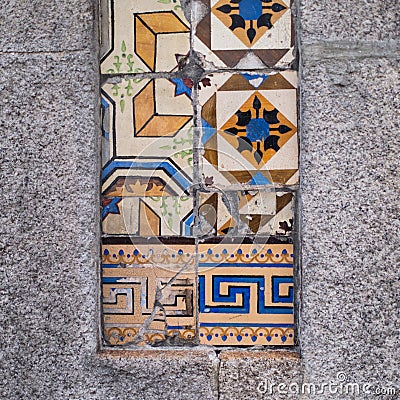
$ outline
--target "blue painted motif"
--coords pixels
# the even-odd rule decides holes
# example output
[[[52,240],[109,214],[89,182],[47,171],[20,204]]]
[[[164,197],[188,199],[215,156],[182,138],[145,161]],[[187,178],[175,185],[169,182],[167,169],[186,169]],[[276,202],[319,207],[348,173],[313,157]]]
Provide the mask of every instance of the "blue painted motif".
[[[242,18],[246,20],[257,20],[262,14],[262,4],[261,0],[242,0],[239,4],[239,13]]]
[[[208,123],[206,120],[202,119],[202,144],[204,145],[212,136],[216,131],[217,130],[210,125]]]
[[[228,295],[219,295],[221,283],[240,283],[257,284],[257,314],[293,314],[293,307],[277,306],[265,306],[265,290],[260,288],[265,288],[266,286],[264,277],[250,277],[212,276],[212,296],[213,302],[230,303],[236,303],[236,295],[241,295],[242,297],[243,303],[241,307],[236,306],[222,305],[218,307],[214,306],[207,306],[205,300],[205,295],[206,291],[205,284],[205,276],[199,276],[199,304],[200,312],[207,313],[225,313],[246,314],[250,314],[250,287],[233,287],[235,286],[229,287]]]
[[[185,85],[183,79],[177,78],[172,78],[171,80],[175,85],[175,96],[179,96],[180,95],[185,94],[190,98],[192,93],[192,89]]]
[[[242,73],[241,75],[251,83],[255,88],[258,88],[268,77],[268,75],[260,74],[256,74]],[[254,81],[261,78],[261,79],[263,79],[258,82],[260,83],[254,86]]]
[[[251,120],[250,121],[246,127],[246,135],[249,140],[253,142],[262,141],[264,141],[269,135],[270,131],[269,124],[262,118],[255,118]]]
[[[119,279],[120,280],[122,279],[119,277],[103,277],[102,280],[103,283],[118,283]]]
[[[101,96],[101,101],[102,117],[103,121],[102,126],[102,134],[108,141],[109,139],[109,132],[105,129],[104,124],[104,115],[108,109],[109,107],[109,105],[106,100],[102,97]]]
[[[194,216],[192,213],[184,222],[183,220],[184,226],[184,232],[186,236],[191,236],[192,230],[192,226],[194,222]]]
[[[155,161],[153,162],[146,162],[118,161],[113,161],[104,168],[102,174],[102,179],[104,180],[116,169],[128,169],[133,168],[148,170],[154,170],[161,169],[166,171],[182,188],[186,190],[191,186],[191,182],[183,176],[183,172],[178,170],[173,166],[169,163],[164,161],[160,162]]]
[[[252,177],[252,179],[250,183],[252,185],[264,185],[271,184],[271,183],[262,173],[258,172]]]
[[[199,263],[199,266],[205,268],[205,267],[220,268],[230,267],[239,268],[272,268],[270,267],[277,268],[292,268],[294,264],[288,264],[278,263],[280,264],[255,263],[243,264],[235,262],[229,263],[208,262],[206,263]],[[232,257],[234,256],[233,254]]]
[[[102,208],[102,219],[104,219],[106,218],[108,214],[120,214],[120,211],[118,207],[118,203],[123,199],[119,197],[116,197],[112,199],[111,202],[106,205]]]
[[[107,268],[119,268],[119,264],[102,264],[102,268],[106,269]]]
[[[211,327],[215,326],[222,327],[272,327],[270,328],[276,327],[289,328],[294,327],[294,324],[284,324],[280,323],[276,324],[268,323],[220,323],[202,323],[201,321],[200,326],[205,327]]]
[[[280,302],[283,303],[293,303],[294,297],[294,292],[293,287],[289,287],[289,296],[285,297],[280,296],[279,293],[279,285],[285,283],[293,283],[293,278],[291,277],[278,277],[274,276],[273,278],[272,276],[273,296],[273,302],[276,303]]]

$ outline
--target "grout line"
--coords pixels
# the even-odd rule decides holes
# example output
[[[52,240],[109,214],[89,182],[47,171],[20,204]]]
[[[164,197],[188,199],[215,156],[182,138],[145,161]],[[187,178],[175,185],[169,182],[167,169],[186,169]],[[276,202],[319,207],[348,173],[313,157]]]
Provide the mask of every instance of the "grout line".
[[[199,82],[195,79],[192,92],[193,122],[193,141],[192,145],[193,151],[193,205],[194,209],[193,212],[194,218],[193,229],[195,229],[198,224],[198,214],[199,208],[198,193],[199,183],[201,182],[200,167],[200,150],[199,148],[201,140],[201,127],[198,127],[198,121],[199,117],[198,108],[198,99],[199,95],[197,86]],[[197,232],[192,232],[192,234],[195,238],[195,285],[196,289],[195,291],[196,295],[194,299],[195,304],[194,308],[196,311],[195,324],[196,322],[196,338],[200,344],[200,326],[199,317],[200,313],[199,308],[198,278],[199,274],[199,240],[198,235],[194,234]]]
[[[303,57],[301,43],[302,21],[300,13],[301,13],[300,0],[294,0],[295,20],[295,45],[297,49],[297,74],[298,78],[297,93],[297,128],[298,140],[297,144],[298,154],[298,166],[299,176],[297,186],[296,194],[293,200],[294,204],[293,216],[294,220],[292,236],[294,253],[293,266],[294,294],[293,310],[294,312],[294,343],[293,350],[301,357],[301,336],[302,304],[302,257],[301,247],[302,243],[301,239],[302,235],[301,229],[302,225],[301,177],[300,172],[301,146],[302,134],[302,117],[301,94],[301,85],[302,61]]]
[[[391,58],[400,58],[400,44],[395,41],[355,41],[333,40],[326,40],[324,41],[304,41],[298,44],[298,48],[307,56],[314,55],[329,59],[337,58],[339,54],[343,57],[368,58],[384,57]],[[7,50],[0,50],[0,55],[56,55],[60,56],[68,54],[85,53],[92,52],[92,46],[85,48],[62,50],[47,50],[29,51]],[[268,68],[245,69],[243,68],[239,69],[224,67],[216,68],[205,69],[205,73],[228,72],[264,72],[264,73],[289,70],[297,70],[289,68]],[[109,76],[120,76],[127,77],[131,76],[144,75],[171,74],[167,71],[160,71],[158,72],[151,72],[134,74],[110,74]],[[108,76],[107,73],[102,76]]]

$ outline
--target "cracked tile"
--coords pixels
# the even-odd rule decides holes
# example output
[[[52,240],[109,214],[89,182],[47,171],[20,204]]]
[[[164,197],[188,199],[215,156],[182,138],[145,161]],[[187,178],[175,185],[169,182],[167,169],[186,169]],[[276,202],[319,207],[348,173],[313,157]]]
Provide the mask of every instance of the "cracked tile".
[[[194,262],[195,246],[186,244],[164,244],[160,242],[154,244],[140,244],[130,245],[124,244],[102,245],[102,281],[104,337],[108,344],[112,345],[137,344],[155,344],[167,340],[173,343],[194,339],[196,332],[195,301],[197,295]]]

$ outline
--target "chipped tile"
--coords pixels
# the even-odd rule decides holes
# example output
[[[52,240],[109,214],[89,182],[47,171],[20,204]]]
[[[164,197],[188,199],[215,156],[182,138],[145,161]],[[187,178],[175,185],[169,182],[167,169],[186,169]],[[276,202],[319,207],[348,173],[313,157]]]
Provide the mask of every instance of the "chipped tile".
[[[292,70],[268,75],[243,73],[239,74],[222,73],[210,75],[210,86],[202,89],[199,94],[202,124],[202,139],[203,153],[201,163],[202,173],[205,185],[213,185],[221,189],[225,188],[240,187],[244,185],[255,186],[274,185],[278,186],[298,184],[297,96],[297,74]]]
[[[293,245],[265,245],[229,244],[199,244],[199,285],[198,289],[199,305],[200,343],[218,346],[279,345],[294,345],[294,316],[293,303],[294,299],[293,278]]]
[[[195,246],[186,244],[164,244],[160,242],[153,244],[140,244],[130,245],[126,244],[102,245],[102,295],[104,334],[105,340],[111,345],[124,345],[130,343],[138,345],[147,344],[156,344],[163,341],[167,341],[176,343],[193,340],[196,335],[195,300],[197,295],[195,270],[194,266],[195,252]]]
[[[204,55],[206,60],[218,67],[234,67],[246,69],[267,67],[282,68],[288,68],[294,61],[294,49],[295,43],[293,18],[291,8],[292,0],[276,0],[268,2],[260,0],[200,0],[208,11],[197,26],[194,41],[194,49]]]
[[[161,71],[173,71],[177,69],[179,58],[187,56],[190,49],[190,28],[181,8],[179,1],[137,0],[102,0],[101,9],[101,74],[135,73]]]
[[[224,236],[226,235],[235,237],[253,235],[267,237],[271,235],[288,235],[292,232],[293,218],[293,193],[278,192],[272,191],[266,192],[241,190],[243,191],[207,192],[199,192],[199,234],[206,237],[215,236]]]

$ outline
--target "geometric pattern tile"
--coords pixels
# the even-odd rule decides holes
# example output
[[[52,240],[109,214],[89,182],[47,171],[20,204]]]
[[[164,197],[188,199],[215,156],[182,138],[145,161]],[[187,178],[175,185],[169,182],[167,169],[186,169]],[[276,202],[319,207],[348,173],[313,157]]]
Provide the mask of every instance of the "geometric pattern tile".
[[[213,62],[217,67],[258,68],[264,66],[279,68],[287,68],[294,62],[294,26],[291,8],[292,0],[201,0],[208,11],[197,26],[194,44],[194,49],[206,56],[206,60]]]
[[[199,320],[200,328],[199,335],[201,343],[215,345],[294,345],[293,286],[293,245],[244,245],[220,244],[216,245],[199,244]]]
[[[147,245],[123,245],[103,245],[102,252],[102,296],[104,335],[107,342],[112,345],[126,344],[132,342],[136,344],[153,344],[167,339],[175,338],[189,340],[195,337],[196,326],[195,311],[196,291],[194,265],[194,245],[165,245],[161,244]]]
[[[291,233],[293,220],[293,193],[278,193],[274,191],[246,191],[236,191],[220,193],[199,192],[199,217],[201,225],[202,234],[208,236],[246,236],[257,235],[257,237],[275,235],[287,235]]]
[[[107,83],[102,86],[103,135],[108,136],[109,144],[109,159],[116,157],[126,157],[131,156],[142,157],[160,155],[173,158],[185,166],[188,161],[177,156],[178,152],[185,149],[185,145],[191,150],[191,140],[192,118],[193,112],[191,100],[191,89],[184,86],[181,79],[161,79],[126,79],[118,83]]]
[[[102,0],[101,33],[101,74],[135,73],[157,71],[172,71],[177,69],[177,57],[188,55],[190,47],[190,32],[189,25],[177,1],[171,2],[152,0]]]
[[[292,185],[297,183],[298,177],[297,98],[297,77],[295,71],[286,71],[267,75],[255,74],[233,74],[228,73],[214,74],[210,77],[210,86],[200,92],[203,155],[202,160],[202,174],[206,182],[219,187],[232,187],[232,185]]]

